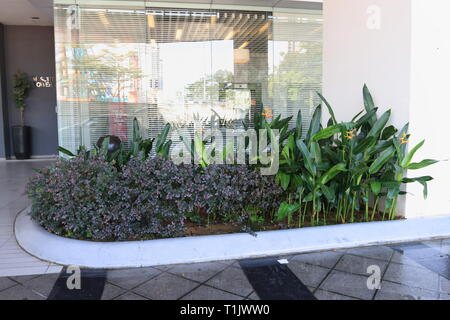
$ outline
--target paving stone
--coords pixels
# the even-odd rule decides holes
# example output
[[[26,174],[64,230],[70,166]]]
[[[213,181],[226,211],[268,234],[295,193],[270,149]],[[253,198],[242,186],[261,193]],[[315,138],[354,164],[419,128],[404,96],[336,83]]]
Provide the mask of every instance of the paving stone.
[[[349,297],[335,293],[319,289],[319,290],[316,291],[314,295],[319,300],[357,300],[359,299]]]
[[[112,270],[108,271],[107,276],[107,281],[110,283],[125,289],[131,289],[153,278],[161,273],[161,271],[151,267],[145,268],[136,268],[130,269]]]
[[[381,274],[383,274],[388,264],[388,262],[380,260],[347,254],[340,259],[340,260],[336,266],[335,269],[340,271],[357,274],[365,276],[369,275],[367,271],[369,266],[377,266],[380,268]]]
[[[320,284],[330,271],[330,269],[314,265],[312,265],[297,261],[291,261],[288,265],[287,265],[291,271],[295,274],[300,281],[307,286],[318,287]]]
[[[39,276],[40,275],[27,275],[23,276],[19,276],[9,277],[11,279],[22,284],[26,282]]]
[[[215,275],[219,272],[226,268],[226,265],[219,263],[213,262],[211,263],[203,263],[191,264],[177,265],[170,269],[169,272],[182,276],[186,278],[200,282],[204,282]]]
[[[22,285],[18,284],[18,285],[14,286],[2,291],[0,291],[0,300],[44,300],[47,298],[44,296],[40,295],[32,290]]]
[[[202,285],[182,298],[181,300],[241,300],[244,298],[243,297],[222,291],[208,286]]]
[[[389,281],[406,285],[412,287],[421,288],[430,290],[434,291],[438,291],[439,283],[439,278],[438,274],[426,269],[419,267],[394,263],[391,263],[388,267],[384,275],[383,279]]]
[[[141,296],[131,292],[127,292],[113,299],[116,300],[149,300]]]
[[[46,297],[48,297],[48,296],[52,289],[55,283],[59,276],[59,274],[46,274],[34,278],[28,281],[24,282],[24,286]]]
[[[450,294],[450,280],[447,279],[447,278],[440,276],[439,277],[439,291],[442,293],[446,293]]]
[[[249,295],[253,290],[253,288],[247,279],[246,275],[244,273],[241,269],[231,267],[226,269],[208,281],[207,280],[207,284],[220,289],[245,297]]]
[[[382,281],[381,288],[378,292],[375,298],[377,300],[434,300],[438,298],[438,293],[433,291],[428,290],[419,288],[413,288],[408,286],[390,282],[386,281]]]
[[[149,298],[153,300],[171,300],[178,299],[196,287],[198,283],[171,274],[163,273],[132,290],[136,293]]]
[[[255,291],[249,295],[248,298],[248,299],[253,300],[260,300],[260,298],[256,292]]]
[[[5,289],[9,288],[16,285],[18,283],[6,277],[1,277],[0,280],[0,291],[4,290]]]
[[[356,255],[368,258],[377,259],[381,260],[388,261],[390,260],[394,252],[394,250],[388,247],[382,246],[376,246],[372,247],[368,247],[360,248],[348,249],[346,253]]]
[[[367,300],[371,300],[375,294],[375,290],[369,290],[367,286],[367,281],[368,277],[363,276],[354,274],[346,273],[334,270],[325,280],[319,288],[326,291],[329,291],[347,296]]]
[[[427,269],[418,263],[412,259],[403,254],[399,252],[395,251],[392,257],[391,262],[397,263],[400,264],[409,265],[424,269]]]
[[[101,300],[110,300],[115,298],[126,292],[126,290],[122,288],[109,283],[105,283],[104,289],[102,295]]]
[[[337,261],[342,257],[343,253],[341,252],[330,251],[328,252],[322,252],[302,254],[297,255],[291,258],[290,261],[297,261],[310,264],[328,268],[333,268]]]

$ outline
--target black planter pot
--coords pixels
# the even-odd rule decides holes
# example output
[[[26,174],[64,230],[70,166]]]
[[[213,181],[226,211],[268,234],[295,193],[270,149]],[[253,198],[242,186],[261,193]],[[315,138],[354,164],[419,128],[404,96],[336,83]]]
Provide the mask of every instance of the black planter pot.
[[[12,129],[13,149],[15,157],[20,160],[29,159],[31,155],[31,127],[25,126],[13,126]]]

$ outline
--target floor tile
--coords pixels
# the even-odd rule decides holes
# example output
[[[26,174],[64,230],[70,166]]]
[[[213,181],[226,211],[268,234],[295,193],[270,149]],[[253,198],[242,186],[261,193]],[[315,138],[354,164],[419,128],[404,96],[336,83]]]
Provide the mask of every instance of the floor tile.
[[[337,271],[333,271],[325,280],[319,288],[320,289],[331,292],[341,294],[347,296],[361,299],[368,300],[372,299],[375,293],[375,290],[369,290],[367,284],[368,278],[363,276]]]
[[[434,300],[438,298],[438,293],[433,291],[428,290],[419,288],[413,288],[408,286],[390,282],[386,281],[382,281],[381,288],[376,295],[375,299],[378,300]]]
[[[394,250],[390,248],[383,246],[375,246],[371,247],[357,248],[347,250],[347,253],[364,257],[368,258],[384,260],[385,261],[389,261],[391,258],[394,252]]]
[[[310,253],[304,254],[300,254],[295,256],[290,259],[290,261],[297,261],[328,268],[333,268],[337,261],[342,257],[343,253],[331,251],[329,252]]]
[[[101,299],[104,300],[110,300],[115,298],[126,292],[126,290],[117,286],[113,285],[109,283],[105,283],[104,290],[103,288],[103,293]]]
[[[17,284],[18,283],[6,277],[1,277],[0,280],[0,291],[4,290],[5,289],[9,288]]]
[[[336,266],[335,269],[340,271],[357,274],[365,276],[369,276],[368,269],[371,266],[377,266],[380,268],[381,274],[383,274],[388,264],[388,262],[376,259],[368,258],[361,256],[357,256],[349,254],[345,254],[340,260]]]
[[[181,300],[241,300],[244,298],[243,297],[222,291],[208,286],[203,285],[198,288],[194,290],[182,298]]]
[[[147,300],[147,299],[139,295],[135,294],[131,292],[127,292],[113,299],[116,300]]]
[[[319,300],[357,300],[359,299],[349,297],[335,293],[320,289],[316,291],[314,295]]]
[[[134,292],[149,298],[153,300],[171,300],[178,299],[196,287],[198,283],[173,275],[165,273],[162,274],[143,284],[133,290]]]
[[[206,282],[207,284],[217,288],[245,297],[249,295],[253,290],[253,288],[242,270],[237,268],[230,267],[225,270],[217,275],[213,278]]]
[[[173,273],[184,277],[193,280],[200,282],[204,282],[215,275],[219,272],[226,268],[226,265],[219,263],[214,262],[210,263],[201,263],[193,264],[177,265],[172,268],[167,272]]]
[[[412,287],[422,288],[434,291],[438,291],[439,276],[435,273],[421,267],[417,267],[408,265],[404,265],[395,263],[391,263],[388,267],[384,276],[384,280],[402,284]]]
[[[253,300],[260,300],[260,298],[256,292],[252,292],[248,297],[248,299]]]
[[[26,287],[18,284],[18,285],[2,291],[0,291],[0,300],[45,300],[46,297],[41,295]]]
[[[107,274],[107,282],[118,286],[127,289],[131,289],[153,278],[161,273],[161,271],[151,267],[146,268],[121,269],[115,270],[109,270]]]
[[[52,274],[50,275],[42,275],[29,280],[29,281],[24,282],[24,286],[46,297],[48,297],[48,296],[52,289],[55,283],[59,276],[59,274]]]
[[[290,270],[296,275],[301,282],[307,286],[318,287],[330,271],[330,269],[318,266],[312,265],[297,261],[291,261],[287,266]]]

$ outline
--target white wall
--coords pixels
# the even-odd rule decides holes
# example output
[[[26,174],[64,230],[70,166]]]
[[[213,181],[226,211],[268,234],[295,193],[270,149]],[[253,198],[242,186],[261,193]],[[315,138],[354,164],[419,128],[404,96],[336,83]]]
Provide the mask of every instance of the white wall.
[[[363,109],[362,96],[362,85],[367,83],[381,112],[393,108],[391,123],[399,127],[410,121],[411,142],[416,143],[423,139],[427,139],[427,143],[416,159],[423,157],[441,159],[449,158],[450,144],[445,145],[446,125],[449,121],[446,93],[447,85],[445,79],[450,73],[450,37],[446,36],[446,32],[450,31],[450,19],[445,18],[450,5],[449,0],[324,0],[324,74],[323,93],[334,107],[338,120],[349,120],[354,114]],[[444,214],[450,214],[450,165],[446,161],[428,169],[408,173],[411,176],[432,175],[436,180],[430,183],[429,199],[423,201],[421,187],[408,187],[409,195],[400,203],[399,211],[409,217]],[[367,26],[374,13],[368,12],[369,8],[379,9],[380,25],[374,29]]]
[[[410,130],[412,135],[411,142],[417,143],[426,138],[426,143],[417,155],[418,159],[426,158],[441,159],[450,159],[449,131],[450,127],[450,44],[450,20],[448,16],[450,12],[450,0],[412,0],[412,34],[411,61]],[[409,217],[433,214],[450,214],[450,163],[446,161],[422,170],[408,173],[412,175],[431,175],[436,179],[430,184],[429,197],[425,202],[420,196],[422,190],[417,186],[412,186],[407,190],[416,195],[408,197],[406,204],[406,211]]]

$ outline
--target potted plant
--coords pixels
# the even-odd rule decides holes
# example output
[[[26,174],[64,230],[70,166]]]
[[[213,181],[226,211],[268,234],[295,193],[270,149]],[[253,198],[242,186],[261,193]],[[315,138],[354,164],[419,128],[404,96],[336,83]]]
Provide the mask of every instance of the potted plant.
[[[24,115],[25,111],[26,104],[25,102],[29,94],[30,84],[28,80],[28,75],[23,72],[18,72],[14,75],[13,88],[13,96],[16,106],[20,111],[21,124],[17,126],[12,126],[13,148],[16,159],[29,159],[31,154],[31,128],[25,125]]]

